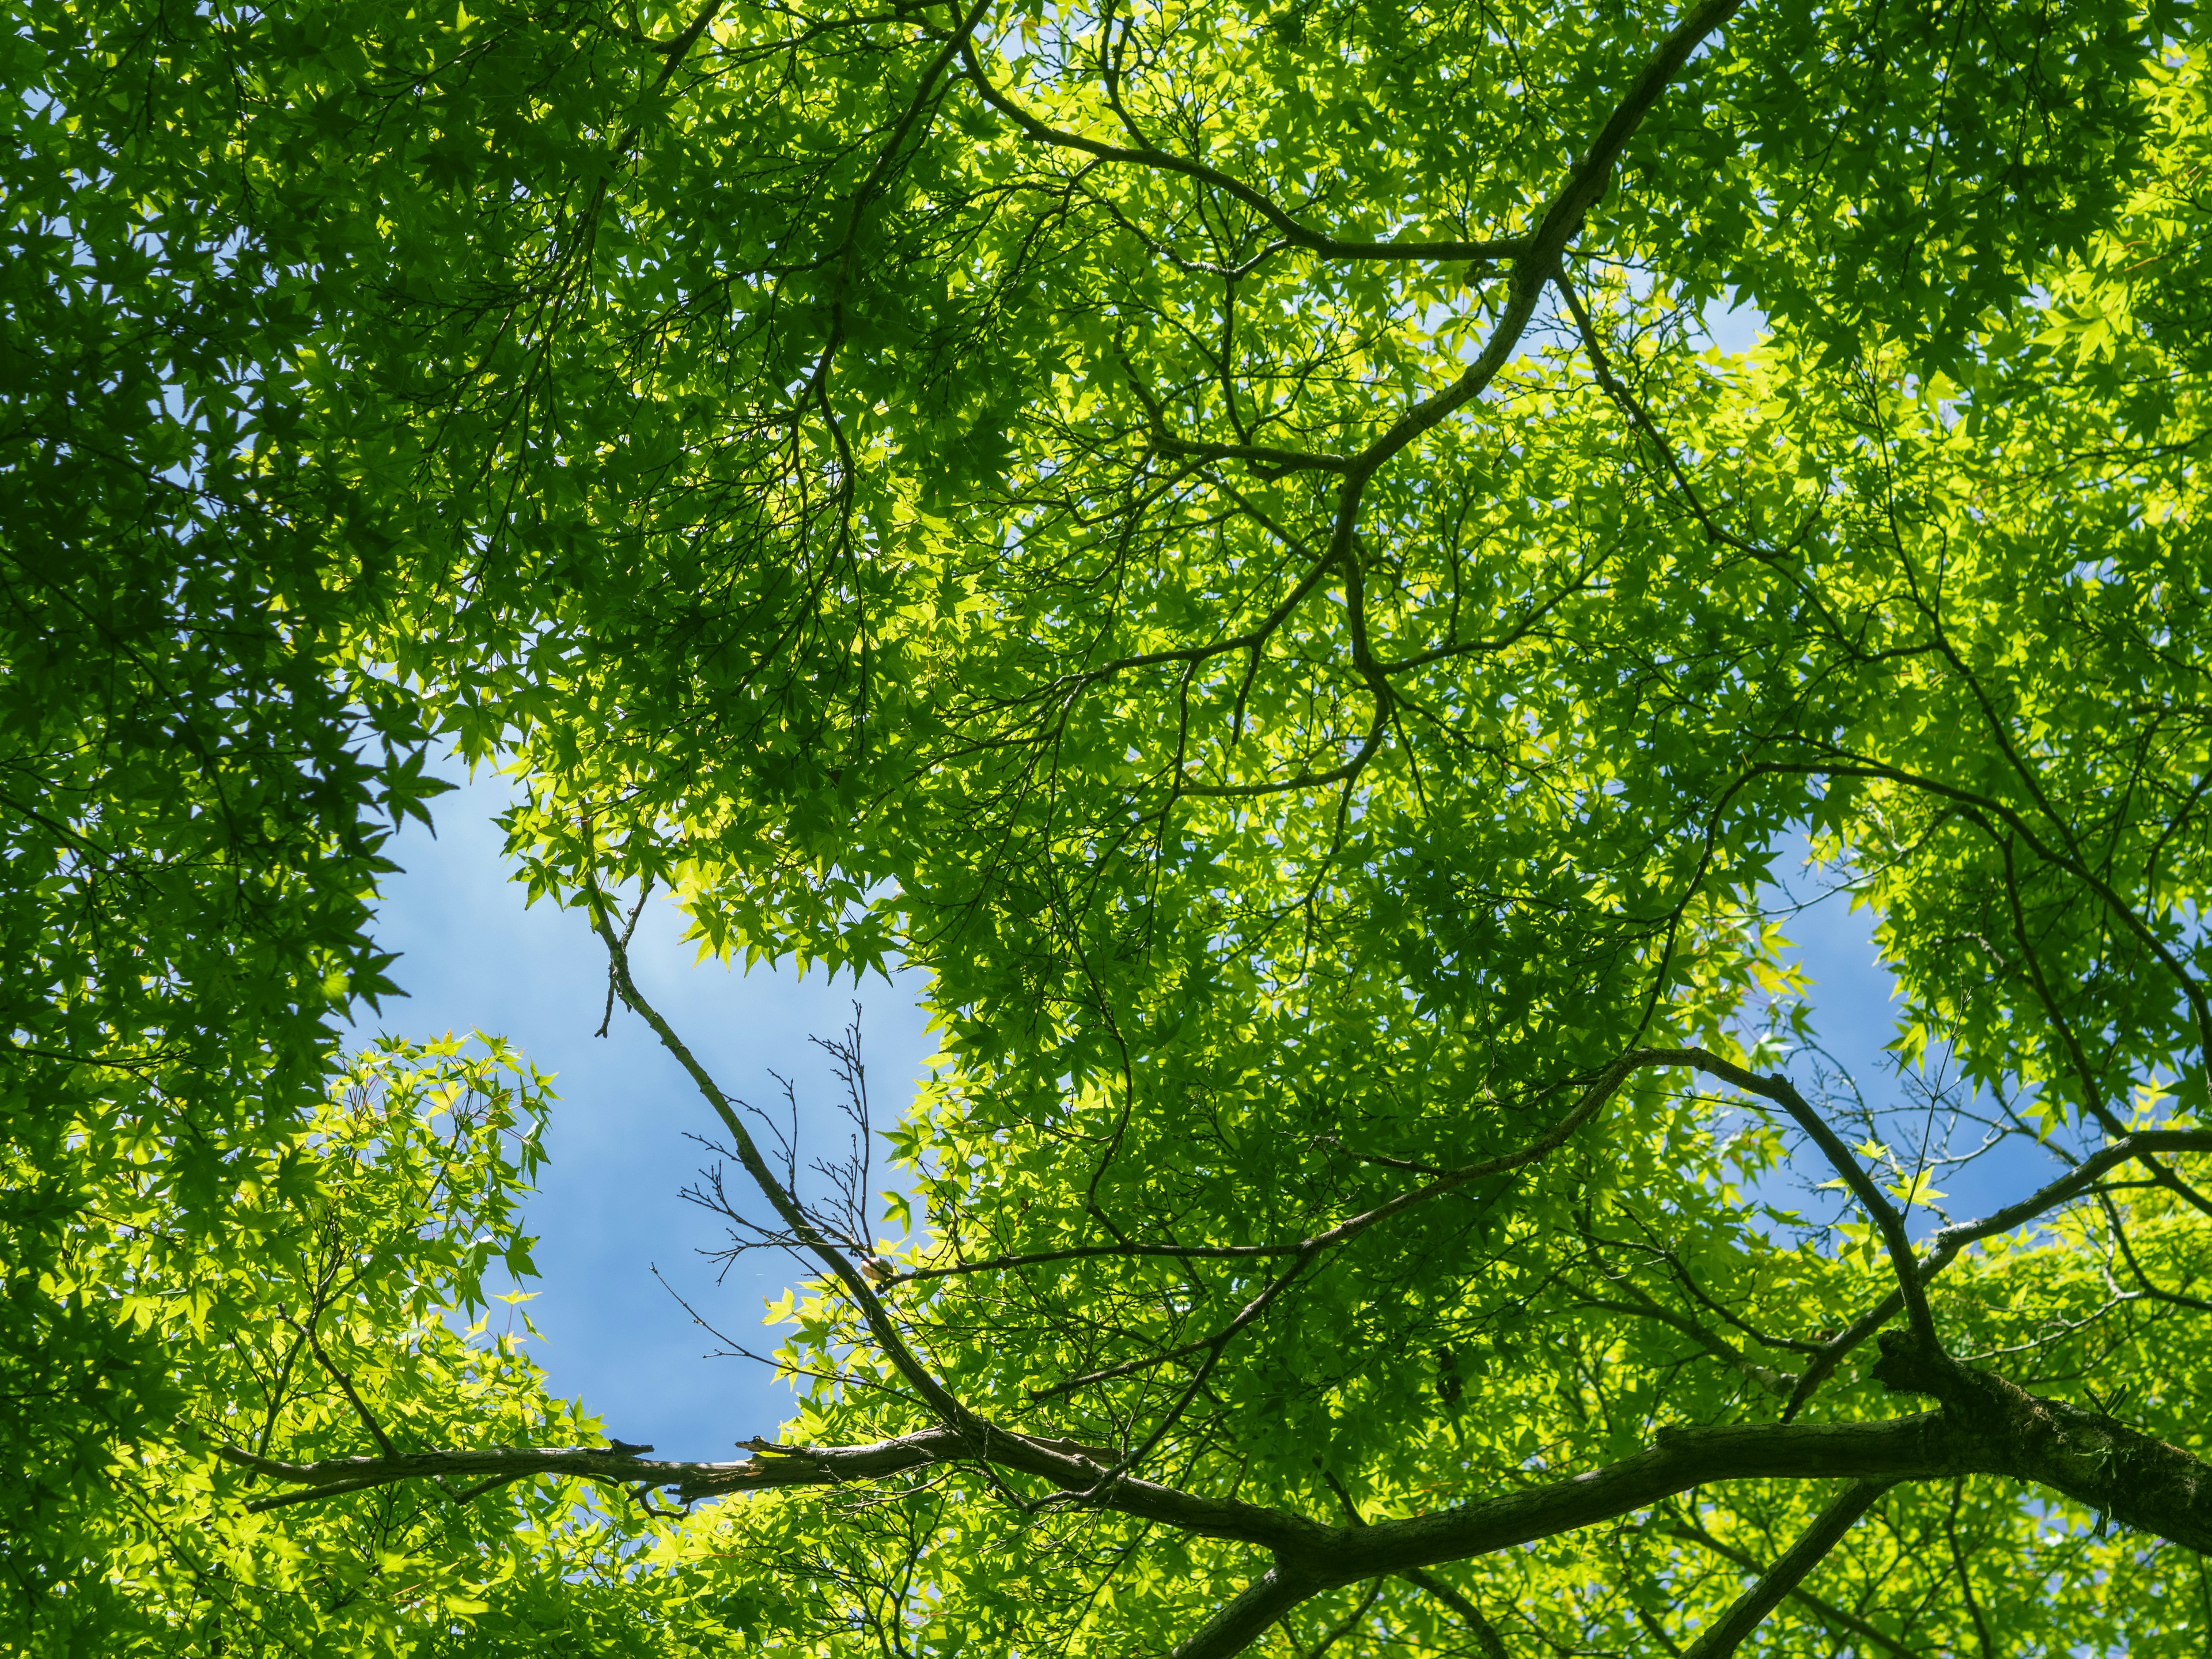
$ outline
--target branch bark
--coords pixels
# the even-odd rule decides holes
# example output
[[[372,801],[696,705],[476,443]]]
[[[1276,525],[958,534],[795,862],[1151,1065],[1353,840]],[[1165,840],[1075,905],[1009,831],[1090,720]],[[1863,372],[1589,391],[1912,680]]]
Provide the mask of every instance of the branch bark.
[[[2212,1151],[2212,1130],[2150,1130],[2130,1135],[2100,1150],[2066,1174],[2025,1199],[1979,1218],[1945,1227],[1936,1234],[1919,1259],[1915,1273],[1923,1286],[1948,1266],[1968,1243],[2011,1231],[2073,1199],[2091,1194],[2104,1175],[2128,1161],[2141,1160],[2155,1169],[2154,1154],[2163,1152]],[[1791,1419],[1847,1354],[1885,1325],[1903,1305],[1901,1291],[1893,1291],[1822,1348],[1800,1376],[1783,1413],[1784,1421]]]
[[[1413,1569],[1402,1576],[1455,1612],[1467,1624],[1484,1659],[1509,1659],[1504,1644],[1494,1626],[1474,1602],[1437,1575],[1424,1569]]]
[[[1920,1659],[1914,1651],[1856,1614],[1805,1589],[1802,1583],[1790,1588],[1789,1594],[1824,1620],[1900,1659]],[[1753,1573],[1763,1571],[1755,1559],[1721,1541],[1698,1526],[1692,1524],[1668,1528],[1669,1535],[1697,1544]]]
[[[544,1473],[670,1488],[684,1498],[878,1480],[932,1464],[980,1462],[1042,1477],[1100,1507],[1204,1536],[1255,1545],[1273,1553],[1274,1564],[1176,1650],[1176,1659],[1228,1659],[1306,1598],[1332,1588],[1480,1556],[1601,1522],[1716,1480],[1845,1479],[1878,1488],[1898,1481],[1992,1474],[2033,1483],[2199,1553],[2212,1553],[2212,1468],[2185,1450],[2068,1403],[2031,1395],[2003,1378],[1925,1353],[1908,1331],[1887,1334],[1875,1377],[1894,1391],[1935,1395],[1942,1409],[1881,1422],[1832,1425],[1772,1424],[1661,1431],[1655,1446],[1618,1462],[1551,1483],[1412,1517],[1334,1527],[1260,1504],[1206,1498],[1127,1475],[1108,1482],[1103,1452],[996,1431],[981,1448],[958,1431],[940,1427],[861,1447],[793,1447],[756,1442],[751,1461],[715,1464],[654,1462],[594,1448],[497,1448],[289,1463],[224,1446],[226,1462],[307,1489],[258,1503],[259,1508],[446,1474],[515,1478]]]
[[[1729,1608],[1686,1652],[1686,1659],[1726,1659],[1772,1610],[1828,1553],[1893,1482],[1861,1480],[1850,1483],[1826,1506],[1799,1540]]]

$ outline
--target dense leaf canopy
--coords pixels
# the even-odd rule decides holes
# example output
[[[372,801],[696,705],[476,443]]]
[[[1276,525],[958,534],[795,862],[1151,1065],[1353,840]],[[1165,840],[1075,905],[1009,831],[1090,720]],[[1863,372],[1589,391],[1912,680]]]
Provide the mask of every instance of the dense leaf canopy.
[[[460,3],[10,0],[0,307],[0,899],[1,1641],[27,1653],[1559,1654],[2202,1654],[2212,1635],[2212,1473],[2199,1458],[2212,1254],[2207,481],[2212,72],[2191,8],[2098,0],[1213,4]],[[698,1085],[735,1247],[791,1250],[809,1276],[780,1310],[798,1419],[729,1425],[750,1459],[676,1465],[611,1445],[487,1324],[488,1275],[532,1272],[519,1218],[550,1096],[503,1046],[339,1048],[339,1016],[393,990],[368,927],[392,830],[431,811],[444,751],[518,776],[508,851]],[[711,953],[925,975],[943,1054],[887,1139],[898,1190],[779,1147],[635,989],[624,927],[653,895],[673,895]],[[1787,952],[1791,888],[1868,908],[1900,998],[1890,1067],[1848,1075]],[[1755,349],[1711,344],[1729,310],[1764,319]],[[1942,1190],[1965,1168],[1996,1206],[1953,1214]]]

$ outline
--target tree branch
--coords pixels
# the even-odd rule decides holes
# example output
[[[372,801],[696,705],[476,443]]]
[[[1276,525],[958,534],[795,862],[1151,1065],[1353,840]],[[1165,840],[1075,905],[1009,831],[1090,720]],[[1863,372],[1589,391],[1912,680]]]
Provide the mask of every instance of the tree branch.
[[[1898,1279],[1903,1304],[1916,1334],[1931,1349],[1939,1349],[1916,1255],[1900,1214],[1829,1125],[1785,1077],[1762,1077],[1705,1050],[1686,1050],[1695,1057],[1686,1062],[1711,1075],[1780,1104],[1809,1136],[1869,1214],[1882,1237]]]
[[[754,1442],[752,1460],[730,1464],[658,1462],[596,1448],[499,1448],[293,1464],[224,1446],[217,1454],[234,1465],[311,1489],[258,1503],[262,1509],[410,1479],[456,1474],[514,1478],[543,1473],[671,1488],[684,1498],[875,1480],[933,1464],[984,1462],[1044,1478],[1099,1506],[1199,1535],[1253,1544],[1273,1553],[1274,1565],[1177,1650],[1178,1659],[1226,1659],[1307,1597],[1339,1586],[1468,1559],[1593,1525],[1716,1480],[1844,1479],[1874,1486],[1975,1474],[2001,1474],[2052,1489],[2134,1527],[2203,1553],[2212,1553],[2212,1468],[2190,1453],[2067,1402],[2028,1394],[2003,1378],[1925,1353],[1908,1333],[1886,1335],[1875,1377],[1893,1390],[1935,1395],[1942,1410],[1873,1423],[1749,1425],[1660,1431],[1655,1446],[1617,1462],[1560,1480],[1411,1517],[1333,1528],[1260,1504],[1200,1497],[1126,1475],[1108,1483],[1102,1452],[995,1431],[981,1446],[945,1427],[857,1448],[791,1447]]]
[[[1934,1236],[1917,1265],[1916,1275],[1923,1286],[1945,1268],[1968,1243],[2017,1228],[2069,1199],[2089,1194],[2105,1172],[2132,1159],[2150,1160],[2159,1152],[2212,1151],[2212,1130],[2154,1130],[2140,1132],[2100,1150],[2064,1176],[2026,1198],[1983,1218],[1943,1228]],[[1846,1355],[1893,1318],[1902,1305],[1901,1293],[1893,1291],[1821,1349],[1800,1376],[1783,1413],[1784,1421],[1791,1419]]]
[[[1913,1651],[1860,1617],[1805,1589],[1799,1583],[1788,1592],[1820,1618],[1900,1659],[1918,1659]],[[1697,1544],[1755,1574],[1762,1571],[1756,1559],[1724,1543],[1695,1523],[1668,1527],[1669,1535]]]
[[[1631,1051],[1600,1071],[1574,1106],[1557,1123],[1522,1147],[1441,1172],[1426,1183],[1313,1235],[1285,1242],[1245,1245],[1174,1245],[1129,1241],[1003,1255],[976,1261],[920,1267],[885,1281],[894,1284],[1066,1261],[1109,1257],[1164,1257],[1196,1260],[1308,1256],[1340,1244],[1405,1210],[1483,1178],[1510,1172],[1540,1160],[1566,1141],[1595,1114],[1635,1071],[1651,1067],[1696,1066],[1704,1050],[1641,1048]],[[1188,1352],[1204,1345],[1202,1340],[1176,1352]]]
[[[1509,1659],[1503,1643],[1494,1626],[1474,1602],[1434,1573],[1423,1569],[1412,1569],[1401,1576],[1456,1613],[1468,1626],[1485,1659]]]
[[[618,991],[625,1005],[647,1022],[665,1048],[678,1061],[729,1133],[737,1159],[790,1231],[842,1285],[887,1358],[939,1419],[971,1437],[988,1435],[988,1425],[951,1394],[911,1351],[858,1267],[821,1231],[792,1192],[777,1178],[732,1103],[678,1036],[636,987],[623,941],[616,934],[606,903],[593,878],[586,877],[588,919],[607,949]]]
[[[1893,1482],[1859,1480],[1846,1486],[1818,1515],[1804,1534],[1777,1563],[1743,1593],[1735,1604],[1686,1650],[1686,1659],[1727,1659],[1765,1617],[1833,1547]]]
[[[2049,846],[2014,809],[1989,797],[1892,766],[1855,757],[1852,763],[1795,765],[1766,762],[1755,769],[1823,777],[1859,777],[1895,783],[1985,814],[2003,823],[2040,859],[2080,880],[2118,921],[2148,950],[2175,980],[2192,1012],[2202,1051],[2212,1057],[2212,1004],[2202,986],[2151,927],[2108,883],[2069,854]]]
[[[1343,240],[1301,222],[1261,191],[1206,163],[1150,147],[1135,148],[1109,143],[1054,127],[1020,106],[990,81],[968,36],[962,37],[960,47],[968,75],[981,97],[1035,142],[1105,160],[1179,174],[1229,195],[1258,212],[1291,245],[1327,258],[1355,259],[1407,259],[1444,262],[1492,260],[1517,255],[1526,245],[1518,240],[1387,241]]]

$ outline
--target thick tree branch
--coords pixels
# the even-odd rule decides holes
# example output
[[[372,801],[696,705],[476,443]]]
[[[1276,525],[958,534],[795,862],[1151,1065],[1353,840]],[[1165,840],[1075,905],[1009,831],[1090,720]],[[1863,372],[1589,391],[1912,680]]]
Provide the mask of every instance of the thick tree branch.
[[[1451,1609],[1465,1621],[1485,1659],[1509,1659],[1503,1642],[1494,1626],[1474,1602],[1434,1573],[1424,1569],[1412,1569],[1401,1576]]]
[[[237,1467],[310,1489],[248,1505],[258,1510],[407,1480],[443,1476],[578,1477],[670,1491],[684,1500],[795,1487],[836,1486],[882,1480],[931,1466],[987,1462],[1000,1469],[1041,1477],[1071,1491],[1094,1485],[1110,1465],[1111,1452],[1067,1442],[997,1432],[981,1459],[951,1429],[932,1429],[858,1447],[787,1446],[757,1439],[746,1443],[755,1455],[747,1461],[710,1462],[653,1460],[600,1447],[488,1448],[332,1459],[303,1464],[263,1457],[231,1445],[217,1448],[217,1455]],[[1325,1544],[1333,1530],[1295,1514],[1237,1501],[1206,1498],[1125,1475],[1098,1499],[1109,1509],[1191,1533],[1280,1551],[1310,1552]]]
[[[1260,1575],[1250,1586],[1218,1610],[1199,1631],[1173,1649],[1171,1659],[1226,1659],[1243,1651],[1304,1600],[1331,1585],[1294,1573],[1279,1563]]]
[[[1860,1480],[1850,1483],[1825,1507],[1798,1540],[1705,1632],[1686,1650],[1686,1659],[1727,1659],[1767,1615],[1826,1555],[1892,1482]]]
[[[1959,1474],[1987,1473],[2011,1475],[2058,1491],[2094,1510],[2202,1553],[2212,1553],[2212,1467],[2187,1451],[2127,1427],[2110,1416],[2028,1392],[1992,1372],[1971,1369],[1923,1350],[1909,1333],[1891,1332],[1879,1339],[1881,1356],[1870,1374],[1891,1391],[1933,1395],[1974,1451]]]
[[[654,83],[653,90],[658,93],[673,76],[691,49],[720,12],[723,0],[710,0],[708,3],[699,12],[690,25],[672,40],[649,42],[650,49],[666,55],[667,60]]]
[[[1933,1413],[1869,1424],[1745,1425],[1661,1431],[1656,1446],[1619,1462],[1568,1479],[1407,1519],[1376,1522],[1338,1534],[1326,1559],[1325,1575],[1332,1583],[1449,1563],[1576,1529],[1655,1504],[1663,1498],[1717,1480],[1925,1479],[1966,1471],[1960,1466],[1987,1454],[1953,1430],[1942,1413]]]
[[[1801,1583],[1790,1589],[1790,1595],[1807,1607],[1818,1617],[1901,1659],[1918,1659],[1913,1651],[1857,1615],[1805,1589]],[[1698,1525],[1689,1524],[1668,1528],[1669,1535],[1697,1544],[1755,1574],[1763,1571],[1756,1559],[1724,1543]]]
[[[1885,1360],[1876,1376],[1893,1389],[1942,1393],[1943,1411],[1875,1424],[1760,1425],[1662,1431],[1656,1448],[1564,1481],[1424,1516],[1339,1530],[1320,1558],[1291,1557],[1291,1583],[1302,1565],[1322,1589],[1365,1577],[1465,1559],[1590,1525],[1712,1481],[1751,1479],[1846,1479],[1880,1485],[1977,1473],[2003,1474],[2063,1493],[2133,1526],[2202,1552],[2212,1548],[2212,1468],[2189,1453],[2081,1408],[2029,1394],[2001,1378],[1922,1355],[1902,1332],[1885,1340]]]
[[[1661,1431],[1655,1447],[1571,1478],[1412,1517],[1337,1527],[1256,1504],[1200,1497],[1125,1475],[1109,1482],[1103,1451],[996,1431],[981,1446],[951,1429],[934,1429],[860,1448],[780,1447],[756,1442],[754,1459],[734,1464],[657,1462],[593,1448],[484,1449],[291,1464],[226,1446],[219,1454],[234,1465],[308,1488],[260,1507],[428,1476],[562,1474],[672,1489],[683,1498],[875,1480],[933,1464],[981,1462],[1042,1477],[1102,1507],[1203,1536],[1249,1543],[1273,1552],[1276,1565],[1178,1649],[1179,1659],[1225,1659],[1309,1596],[1342,1585],[1461,1560],[1589,1526],[1716,1480],[1844,1479],[1875,1485],[1985,1473],[2032,1482],[2193,1550],[2212,1553],[2212,1468],[2186,1451],[2064,1402],[2032,1395],[1992,1373],[1970,1370],[1921,1348],[1909,1332],[1887,1335],[1875,1377],[1893,1390],[1935,1395],[1942,1410],[1879,1422],[1831,1425],[1770,1424]]]

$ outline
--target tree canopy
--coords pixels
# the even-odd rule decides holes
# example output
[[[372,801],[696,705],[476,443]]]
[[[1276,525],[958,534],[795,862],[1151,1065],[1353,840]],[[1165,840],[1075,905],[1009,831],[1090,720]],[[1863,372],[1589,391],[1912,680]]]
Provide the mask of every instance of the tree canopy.
[[[2212,61],[2179,0],[1182,4],[361,0],[10,0],[0,307],[0,944],[8,1062],[0,1075],[0,1632],[24,1653],[1552,1654],[2202,1654],[2212,1635],[2212,1474],[2201,1457],[2212,1248],[2208,425]],[[806,1278],[776,1310],[795,1419],[729,1425],[744,1457],[679,1464],[605,1437],[484,1320],[490,1285],[532,1272],[520,1212],[556,1101],[502,1043],[342,1045],[343,1013],[404,1017],[372,915],[394,828],[433,813],[441,755],[514,773],[508,853],[696,1084],[734,1248],[788,1250]],[[896,1175],[780,1142],[637,990],[626,928],[656,894],[682,906],[704,951],[853,974],[919,968],[943,1053],[910,1114],[857,1127]],[[1833,1061],[1786,935],[1799,872],[1869,911],[1899,999],[1888,1067]],[[1983,1214],[1953,1213],[1942,1188],[1969,1165],[2006,1189]],[[1761,321],[1752,349],[1711,343],[1730,308]]]

